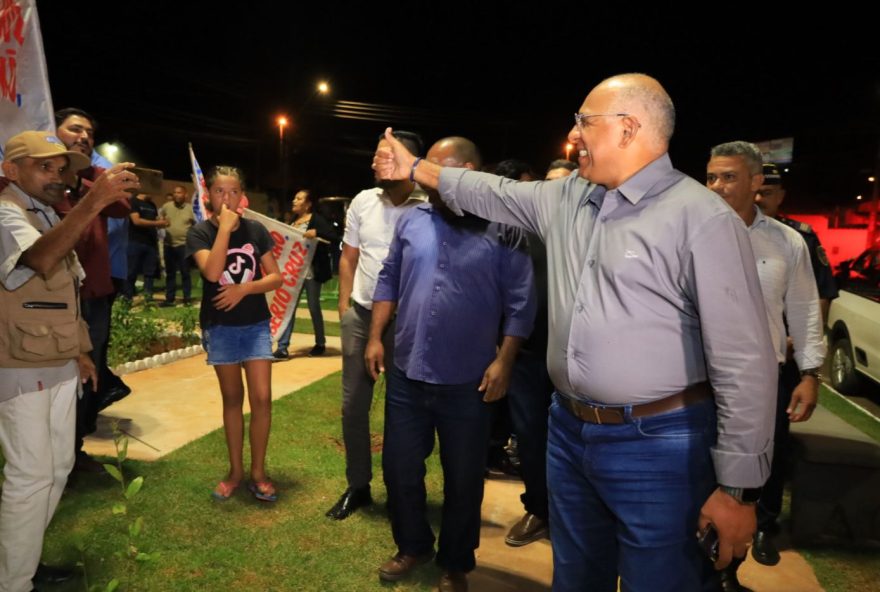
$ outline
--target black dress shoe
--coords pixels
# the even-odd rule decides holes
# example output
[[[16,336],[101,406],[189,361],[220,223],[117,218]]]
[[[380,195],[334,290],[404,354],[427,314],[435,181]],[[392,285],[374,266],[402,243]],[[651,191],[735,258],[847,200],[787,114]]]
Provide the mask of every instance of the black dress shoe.
[[[315,345],[308,354],[309,357],[323,356],[326,350],[325,345]]]
[[[42,584],[57,584],[65,582],[73,578],[79,571],[73,568],[58,566],[51,566],[41,563],[37,567],[33,580]]]
[[[289,354],[287,350],[285,349],[278,349],[273,353],[273,357],[277,360],[285,360],[289,359]]]
[[[106,389],[100,394],[100,398],[97,404],[98,411],[101,411],[108,407],[114,403],[119,401],[128,396],[131,392],[131,388],[120,381],[120,385],[111,386]]]
[[[753,545],[751,551],[752,556],[758,563],[768,566],[774,566],[778,564],[781,558],[778,549],[769,532],[761,530],[757,530],[753,540]]]
[[[83,451],[80,450],[75,453],[75,460],[73,468],[73,472],[99,474],[105,473],[106,471],[101,463]]]
[[[348,517],[359,508],[373,503],[369,485],[362,488],[357,489],[349,487],[343,494],[337,502],[326,514],[326,516],[337,520],[342,520]]]
[[[735,562],[735,565],[730,565],[721,571],[720,575],[722,592],[753,592],[751,589],[743,586],[739,583],[736,573],[737,569],[741,562]]]

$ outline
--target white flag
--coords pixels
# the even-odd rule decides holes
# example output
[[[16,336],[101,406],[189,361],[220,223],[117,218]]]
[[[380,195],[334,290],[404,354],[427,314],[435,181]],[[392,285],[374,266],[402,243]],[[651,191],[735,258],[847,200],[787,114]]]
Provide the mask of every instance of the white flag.
[[[39,22],[35,0],[0,0],[0,161],[6,141],[17,133],[28,130],[55,130],[54,116]]]
[[[282,285],[274,291],[266,294],[271,316],[270,326],[273,339],[278,337],[293,320],[297,302],[317,245],[316,239],[306,239],[299,230],[249,209],[245,209],[242,217],[257,221],[267,228],[273,241],[273,255],[278,263],[283,280]]]
[[[205,205],[208,198],[208,193],[205,180],[202,169],[196,159],[191,142],[188,146],[192,169],[192,178],[195,190],[191,201],[194,217],[198,223],[206,219]]]

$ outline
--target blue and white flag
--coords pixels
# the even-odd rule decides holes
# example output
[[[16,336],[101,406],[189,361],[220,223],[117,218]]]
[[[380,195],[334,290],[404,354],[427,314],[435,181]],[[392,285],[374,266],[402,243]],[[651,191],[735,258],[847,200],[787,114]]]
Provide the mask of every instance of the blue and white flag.
[[[0,161],[3,157],[3,148],[9,138],[25,130],[55,130],[54,114],[36,4],[35,0],[0,0]]]
[[[192,179],[195,190],[191,201],[194,217],[197,222],[201,222],[207,218],[205,206],[208,198],[208,193],[204,176],[201,168],[195,156],[191,143],[189,143],[189,150],[192,169]]]

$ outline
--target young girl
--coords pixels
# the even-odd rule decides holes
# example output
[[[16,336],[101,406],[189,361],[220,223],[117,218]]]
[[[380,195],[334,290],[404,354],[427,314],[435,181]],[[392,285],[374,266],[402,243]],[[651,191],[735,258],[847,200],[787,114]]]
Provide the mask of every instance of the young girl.
[[[241,372],[243,366],[251,411],[250,425],[251,467],[249,489],[258,501],[276,501],[277,494],[265,471],[265,459],[271,420],[271,338],[269,324],[270,315],[264,293],[280,287],[282,279],[271,252],[272,241],[267,230],[257,222],[241,218],[238,212],[243,195],[243,176],[238,168],[217,165],[209,173],[206,180],[209,196],[208,209],[214,214],[211,218],[192,227],[187,233],[187,255],[193,258],[203,277],[203,294],[200,315],[203,344],[207,352],[207,364],[214,366],[222,393],[224,426],[230,462],[229,475],[219,482],[212,494],[216,500],[228,500],[244,478],[243,456],[243,406],[244,390]]]

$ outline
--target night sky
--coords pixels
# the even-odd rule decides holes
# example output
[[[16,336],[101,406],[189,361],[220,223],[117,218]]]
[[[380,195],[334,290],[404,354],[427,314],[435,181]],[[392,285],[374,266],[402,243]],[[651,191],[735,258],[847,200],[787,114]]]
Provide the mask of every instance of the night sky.
[[[321,195],[352,195],[373,183],[369,163],[378,135],[387,124],[421,133],[428,143],[447,135],[467,135],[479,145],[487,164],[514,157],[524,159],[541,174],[550,160],[559,157],[574,114],[593,85],[610,75],[634,70],[651,74],[662,82],[676,103],[678,121],[670,152],[676,166],[702,181],[709,147],[726,140],[794,137],[794,162],[787,180],[790,199],[809,211],[854,203],[855,194],[871,194],[866,177],[875,170],[880,140],[880,51],[873,16],[839,9],[843,16],[778,13],[757,5],[729,5],[717,14],[670,13],[623,4],[603,11],[590,3],[533,3],[528,10],[497,4],[294,2],[284,9],[261,2],[244,3],[233,9],[201,8],[180,2],[58,2],[43,0],[38,5],[55,108],[76,106],[91,112],[99,120],[98,141],[120,141],[141,166],[163,169],[166,178],[189,179],[186,145],[190,140],[203,167],[221,163],[242,165],[253,186],[274,193],[281,187],[276,116],[284,112],[295,122],[286,134],[290,190],[309,185]],[[327,80],[333,89],[325,98],[314,91],[318,80]]]

